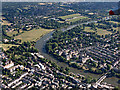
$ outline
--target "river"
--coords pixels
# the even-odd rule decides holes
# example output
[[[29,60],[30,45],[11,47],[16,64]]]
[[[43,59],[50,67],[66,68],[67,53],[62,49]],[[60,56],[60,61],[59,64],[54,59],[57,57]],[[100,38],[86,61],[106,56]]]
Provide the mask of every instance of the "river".
[[[40,51],[38,52],[46,58],[53,61],[54,62],[58,65],[62,67],[69,67],[71,72],[78,74],[80,74],[86,76],[90,76],[97,79],[101,77],[101,75],[89,73],[87,72],[82,71],[84,70],[79,70],[75,68],[71,67],[70,67],[66,64],[64,62],[60,62],[50,55],[46,53],[45,46],[46,42],[51,38],[52,38],[52,34],[55,32],[53,31],[49,33],[40,38],[36,43],[35,47]],[[116,86],[119,86],[120,88],[120,84],[117,83],[118,79],[118,78],[113,77],[111,78],[106,78],[105,81],[106,82]],[[78,25],[81,25],[79,24],[75,24],[77,25],[72,25],[67,27],[68,28],[63,28],[59,30],[62,30],[64,33],[64,31],[69,30],[77,26]],[[89,21],[91,22],[82,23],[80,24],[85,24],[94,22],[98,22],[96,21]]]

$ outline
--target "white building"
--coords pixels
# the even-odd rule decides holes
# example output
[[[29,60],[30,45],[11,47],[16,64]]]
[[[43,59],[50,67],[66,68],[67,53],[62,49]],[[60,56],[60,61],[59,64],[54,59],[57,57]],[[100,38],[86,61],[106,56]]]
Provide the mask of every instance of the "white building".
[[[5,68],[9,68],[15,65],[14,64],[10,59],[9,61],[8,61],[4,64],[7,64],[3,67]]]
[[[40,68],[43,70],[45,70],[44,64],[43,66],[40,62],[39,64]]]

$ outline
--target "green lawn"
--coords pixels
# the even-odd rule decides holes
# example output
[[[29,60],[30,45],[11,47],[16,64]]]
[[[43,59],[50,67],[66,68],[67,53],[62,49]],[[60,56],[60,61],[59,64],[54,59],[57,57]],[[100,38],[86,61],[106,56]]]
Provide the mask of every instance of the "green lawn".
[[[0,48],[1,46],[5,51],[9,49],[9,48],[13,46],[17,46],[19,45],[9,44],[0,44]]]
[[[28,10],[30,8],[28,7],[24,7],[22,8]]]
[[[113,28],[113,30],[119,31],[120,27],[116,27],[118,28]]]
[[[79,19],[84,19],[89,17],[82,16],[79,14],[70,14],[72,15],[61,16],[57,18],[60,18],[69,22],[75,22],[81,20]],[[60,21],[59,20],[59,22],[60,22]]]
[[[64,23],[64,21],[57,21],[60,23]]]
[[[40,28],[38,29],[34,29],[30,31],[26,31],[23,33],[17,36],[15,36],[15,39],[21,39],[23,41],[34,41],[38,40],[41,36],[45,35],[45,34],[50,32],[54,30],[52,29],[46,29]]]
[[[102,29],[98,28],[97,30],[97,34],[102,36],[103,34],[104,36],[108,34],[112,34],[112,32]],[[90,32],[96,32],[90,28],[92,27],[85,27],[85,30],[83,31]]]
[[[114,23],[119,24],[119,22],[115,21],[107,21],[110,22]]]
[[[70,18],[77,17],[81,15],[79,14],[73,14],[69,15],[63,16],[58,17],[64,20]]]
[[[90,32],[96,32],[90,28],[92,27],[85,27],[85,30],[83,31]]]
[[[14,34],[18,34],[18,32],[17,31],[13,31],[11,32],[7,32],[8,37],[9,36],[13,36]]]
[[[7,21],[5,17],[2,17],[2,25],[7,25],[9,26],[13,23],[11,23],[8,21]]]
[[[112,32],[105,30],[101,29],[97,29],[97,34],[102,36],[103,34],[104,36],[108,34],[112,34]]]
[[[75,22],[81,20],[82,19],[89,18],[84,16],[80,16],[72,19],[66,20],[70,22]]]

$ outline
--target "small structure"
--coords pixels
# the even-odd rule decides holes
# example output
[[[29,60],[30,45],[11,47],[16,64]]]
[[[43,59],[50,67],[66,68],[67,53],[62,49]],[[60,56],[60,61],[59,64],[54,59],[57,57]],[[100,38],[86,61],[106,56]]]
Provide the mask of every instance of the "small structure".
[[[9,60],[5,62],[5,66],[2,67],[4,68],[9,68],[15,65],[14,64],[11,60]]]

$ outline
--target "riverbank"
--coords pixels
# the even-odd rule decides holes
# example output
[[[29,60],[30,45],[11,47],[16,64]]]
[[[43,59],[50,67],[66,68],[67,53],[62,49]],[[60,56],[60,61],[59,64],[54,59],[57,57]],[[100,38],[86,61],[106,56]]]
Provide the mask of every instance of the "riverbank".
[[[76,73],[74,74],[79,74],[87,76],[86,77],[90,76],[97,79],[101,77],[101,75],[94,74],[87,72],[82,71],[84,70],[79,70],[75,68],[71,67],[70,67],[66,64],[64,62],[60,62],[53,57],[46,53],[45,46],[45,45],[47,41],[48,40],[53,36],[51,35],[55,32],[53,31],[49,33],[40,38],[36,43],[35,47],[39,50],[40,54],[44,56],[45,58],[50,60],[54,62],[58,65],[62,67],[69,67],[71,72]],[[113,79],[109,78],[105,79],[105,82],[109,83],[113,85],[118,86],[118,83],[117,83],[119,79],[115,77],[113,77]],[[72,25],[65,28],[59,29],[64,32],[65,31],[73,28],[77,26],[78,25],[80,25],[80,24],[76,24],[76,25]],[[98,22],[96,21],[92,21],[85,23],[81,23],[81,24],[85,24],[94,22]],[[113,82],[114,79],[114,83]]]

